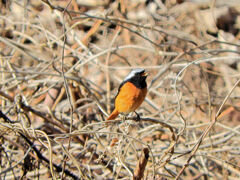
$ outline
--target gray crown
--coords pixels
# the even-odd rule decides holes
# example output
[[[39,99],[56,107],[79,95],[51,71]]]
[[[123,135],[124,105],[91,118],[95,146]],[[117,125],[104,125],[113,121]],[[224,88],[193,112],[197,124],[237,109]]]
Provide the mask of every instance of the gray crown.
[[[130,79],[136,75],[136,73],[144,73],[145,71],[145,69],[141,68],[136,68],[138,69],[134,69],[126,76],[127,77],[123,80],[126,81]]]

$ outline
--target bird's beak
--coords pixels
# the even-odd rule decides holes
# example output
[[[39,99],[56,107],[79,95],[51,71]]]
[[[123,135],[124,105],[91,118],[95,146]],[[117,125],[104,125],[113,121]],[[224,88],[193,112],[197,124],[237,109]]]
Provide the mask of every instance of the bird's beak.
[[[144,76],[148,76],[148,74],[149,73],[145,72],[141,75]]]

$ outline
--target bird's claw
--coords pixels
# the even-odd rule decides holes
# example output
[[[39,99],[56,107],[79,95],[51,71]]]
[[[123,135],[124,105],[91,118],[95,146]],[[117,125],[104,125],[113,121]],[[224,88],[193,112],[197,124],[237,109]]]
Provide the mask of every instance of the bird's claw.
[[[136,120],[139,121],[141,120],[140,115],[135,111],[134,111],[136,115],[137,115]]]

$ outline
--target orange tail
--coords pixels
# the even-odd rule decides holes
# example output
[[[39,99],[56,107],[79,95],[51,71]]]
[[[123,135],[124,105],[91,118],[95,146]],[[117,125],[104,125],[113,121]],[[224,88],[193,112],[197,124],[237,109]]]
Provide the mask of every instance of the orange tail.
[[[118,115],[119,113],[115,108],[112,113],[110,115],[107,120],[112,120],[115,119]]]

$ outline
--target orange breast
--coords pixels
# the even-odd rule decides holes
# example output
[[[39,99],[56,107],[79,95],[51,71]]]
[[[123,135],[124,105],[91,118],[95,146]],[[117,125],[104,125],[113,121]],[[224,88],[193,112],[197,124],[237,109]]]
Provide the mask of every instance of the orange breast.
[[[121,88],[119,93],[115,100],[115,108],[121,113],[126,113],[126,114],[134,111],[141,105],[147,93],[147,87],[143,89],[140,89],[130,82],[126,82]]]

